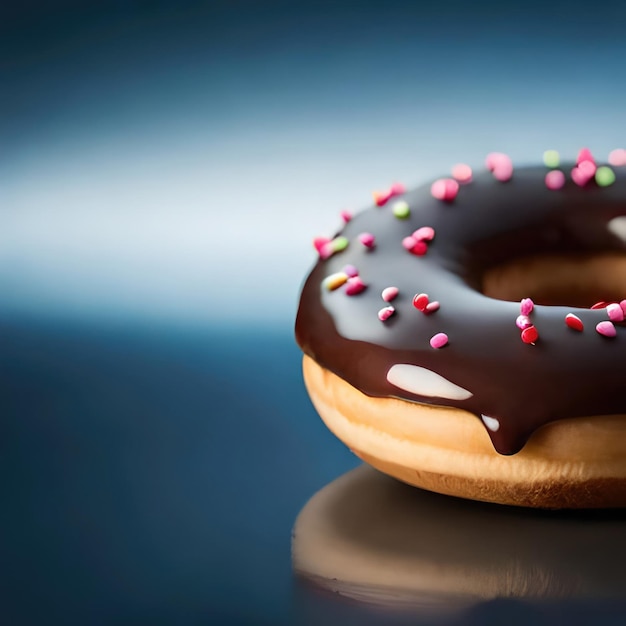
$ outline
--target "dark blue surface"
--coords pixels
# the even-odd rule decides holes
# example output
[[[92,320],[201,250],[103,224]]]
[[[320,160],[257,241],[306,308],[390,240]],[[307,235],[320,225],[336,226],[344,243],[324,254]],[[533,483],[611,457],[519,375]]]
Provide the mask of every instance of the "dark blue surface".
[[[140,623],[208,623],[219,615],[233,621],[272,623],[287,620],[291,610],[290,529],[298,511],[312,493],[356,462],[325,430],[309,404],[301,382],[299,354],[288,330],[226,328],[192,332],[178,329],[134,327],[104,328],[3,320],[0,333],[3,410],[0,429],[0,473],[3,487],[2,614],[14,623],[107,623],[133,619]]]

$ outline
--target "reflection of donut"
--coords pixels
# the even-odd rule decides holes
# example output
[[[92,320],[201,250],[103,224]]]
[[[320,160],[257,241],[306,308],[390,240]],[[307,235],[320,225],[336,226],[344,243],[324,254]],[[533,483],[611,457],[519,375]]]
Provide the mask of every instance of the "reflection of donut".
[[[618,232],[620,216],[626,216],[626,172],[621,151],[612,154],[613,167],[597,166],[589,152],[583,149],[576,163],[560,169],[532,167],[513,170],[506,156],[491,155],[486,169],[472,176],[468,167],[455,169],[463,184],[448,178],[405,194],[400,185],[377,197],[378,206],[354,216],[333,239],[315,241],[321,257],[304,285],[296,326],[297,339],[305,354],[305,376],[313,401],[328,425],[362,458],[409,483],[474,498],[538,507],[626,506],[626,426],[626,396],[622,370],[626,364],[626,331],[622,328],[626,306],[626,245]]]
[[[316,494],[302,510],[294,526],[292,557],[294,570],[298,575],[336,593],[365,602],[382,606],[444,611],[466,607],[482,600],[504,597],[547,600],[573,598],[626,600],[626,572],[622,566],[626,553],[626,518],[623,511],[567,512],[541,511],[503,507],[442,496],[408,488],[364,465],[339,478]]]

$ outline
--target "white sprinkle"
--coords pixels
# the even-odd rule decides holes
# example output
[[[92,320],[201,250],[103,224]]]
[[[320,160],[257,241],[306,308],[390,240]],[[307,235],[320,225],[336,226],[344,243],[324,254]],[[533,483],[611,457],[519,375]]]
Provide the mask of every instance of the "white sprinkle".
[[[474,395],[467,390],[457,385],[440,375],[426,368],[409,364],[395,364],[388,370],[387,377],[388,382],[397,387],[414,394],[429,397],[436,397],[457,400],[465,400],[470,398]]]
[[[487,428],[493,432],[497,432],[499,430],[500,426],[498,419],[482,414],[481,415],[482,420]]]

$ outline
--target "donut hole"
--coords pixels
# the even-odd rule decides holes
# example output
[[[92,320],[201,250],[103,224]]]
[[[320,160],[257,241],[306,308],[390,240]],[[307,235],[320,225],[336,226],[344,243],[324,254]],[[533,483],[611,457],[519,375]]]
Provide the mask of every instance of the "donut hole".
[[[488,269],[483,275],[481,291],[485,295],[498,300],[517,301],[530,296],[536,304],[559,306],[582,307],[587,308],[600,301],[611,302],[619,302],[626,297],[626,255],[619,254],[585,255],[541,255],[514,260]]]

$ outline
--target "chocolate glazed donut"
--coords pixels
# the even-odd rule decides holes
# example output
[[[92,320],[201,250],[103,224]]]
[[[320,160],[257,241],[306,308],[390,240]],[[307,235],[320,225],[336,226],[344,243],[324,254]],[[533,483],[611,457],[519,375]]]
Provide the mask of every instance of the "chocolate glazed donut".
[[[626,243],[614,230],[615,218],[626,215],[626,170],[623,151],[614,151],[608,165],[598,167],[588,150],[582,150],[576,163],[513,169],[505,155],[490,155],[485,169],[472,174],[468,167],[457,169],[456,179],[443,179],[406,193],[399,185],[375,199],[378,205],[351,217],[332,240],[316,240],[320,258],[304,284],[296,324],[296,338],[305,354],[367,396],[400,399],[416,403],[461,408],[480,420],[500,455],[515,455],[534,432],[547,423],[566,418],[626,414],[626,330],[623,326],[626,292]]]

